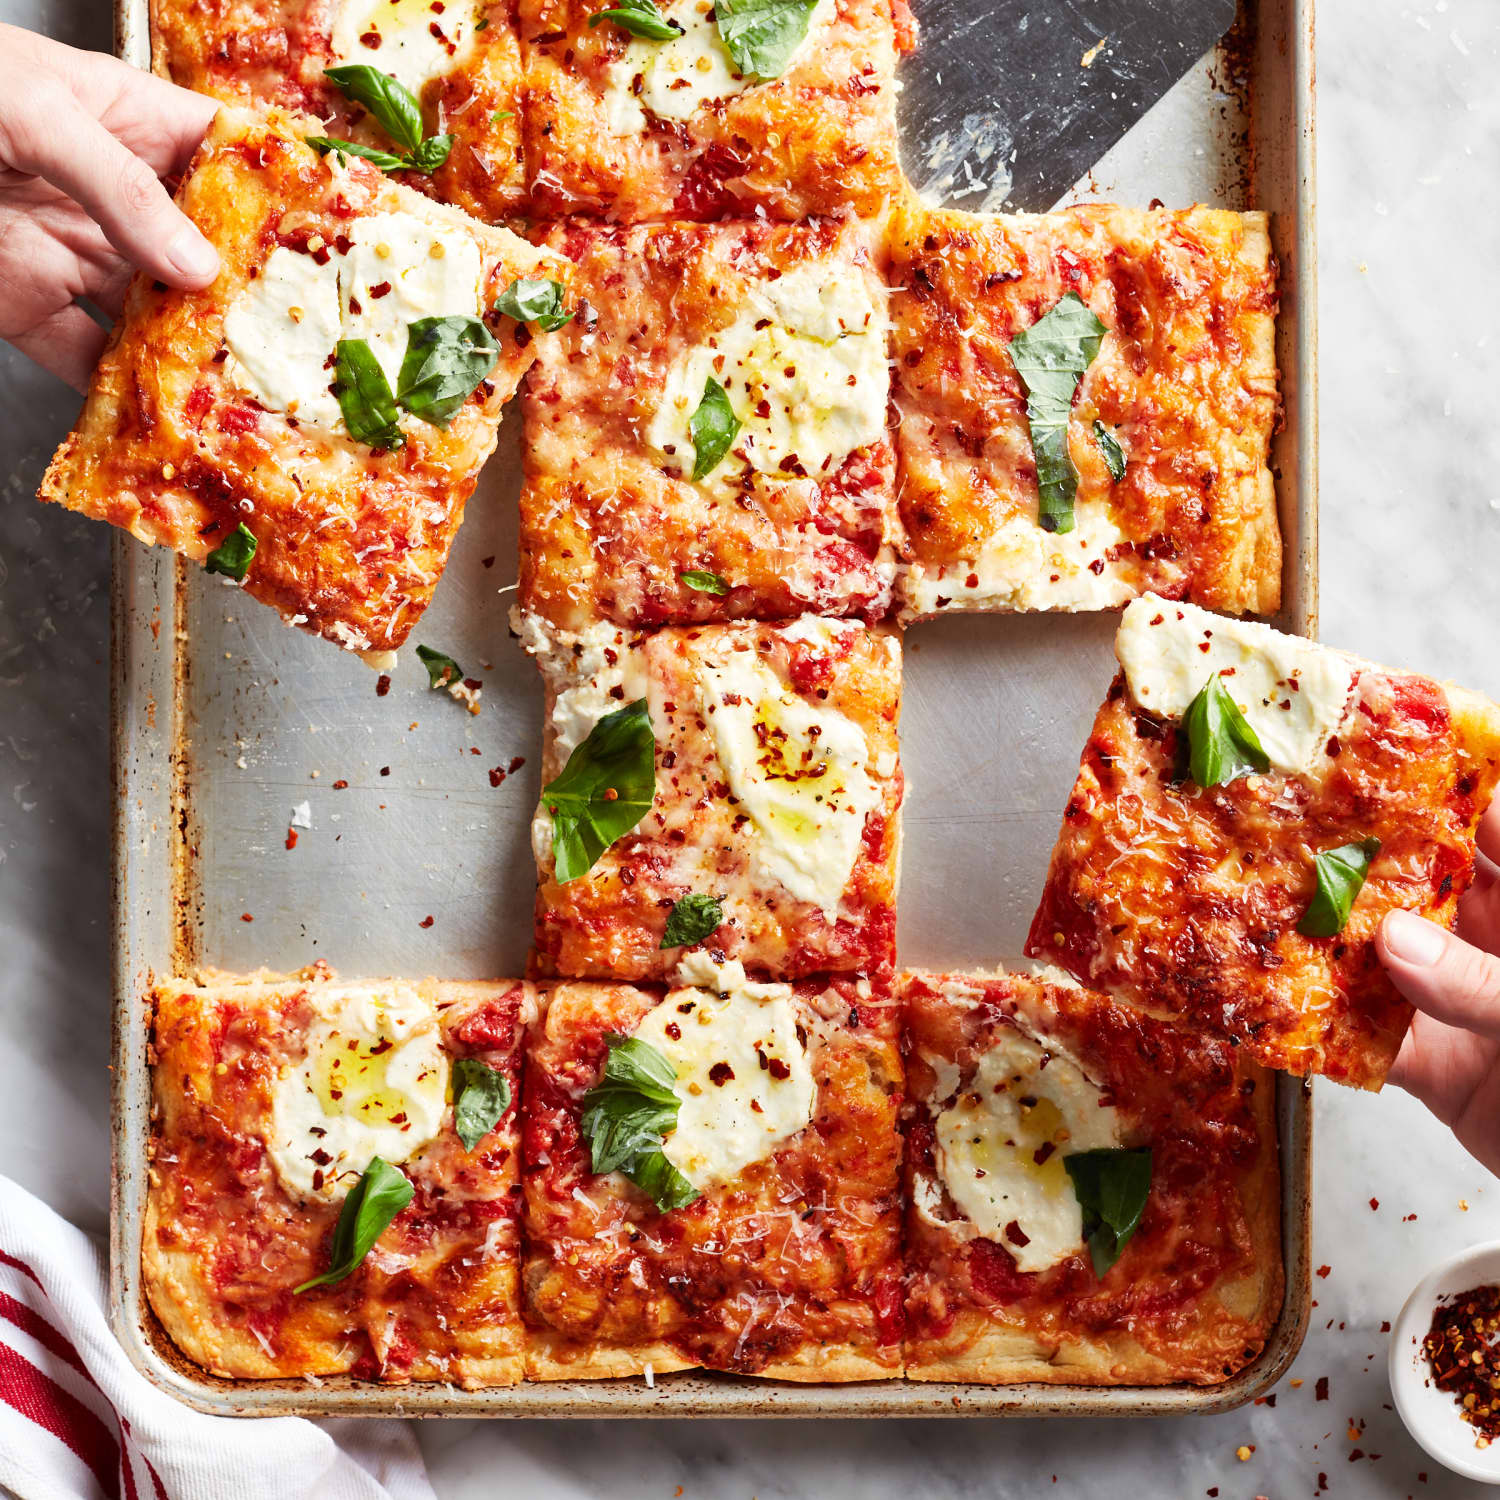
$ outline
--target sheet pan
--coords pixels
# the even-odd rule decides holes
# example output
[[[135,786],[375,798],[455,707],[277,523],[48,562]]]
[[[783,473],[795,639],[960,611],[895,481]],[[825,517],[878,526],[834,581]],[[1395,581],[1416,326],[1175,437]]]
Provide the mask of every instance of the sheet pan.
[[[716,1375],[678,1374],[655,1381],[569,1382],[472,1393],[442,1386],[378,1387],[349,1381],[232,1383],[213,1379],[178,1355],[147,1309],[138,1270],[150,1101],[144,993],[153,977],[196,967],[293,969],[323,957],[344,975],[506,976],[523,970],[534,878],[525,829],[538,791],[542,696],[536,673],[506,631],[507,586],[515,577],[518,419],[509,415],[437,599],[415,637],[451,653],[485,683],[478,717],[426,689],[425,674],[409,651],[385,698],[359,661],[285,629],[271,613],[197,569],[118,537],[114,553],[112,654],[115,902],[113,1326],[146,1376],[194,1407],[221,1413],[594,1417],[685,1416],[1151,1415],[1228,1410],[1269,1387],[1294,1358],[1309,1310],[1311,1089],[1285,1077],[1278,1082],[1286,1299],[1278,1324],[1258,1361],[1221,1387],[1083,1389],[906,1383],[797,1387]],[[958,618],[908,631],[902,750],[908,782],[899,956],[906,966],[989,967],[1018,956],[1083,740],[1111,669],[1112,616]],[[1282,276],[1278,350],[1286,415],[1272,454],[1287,548],[1282,628],[1314,635],[1317,623],[1316,314],[1313,0],[1244,0],[1238,30],[1100,162],[1075,197],[1268,208]],[[146,0],[118,0],[120,55],[149,64]],[[1001,40],[1019,0],[974,0],[974,34]],[[919,54],[905,65],[963,70],[963,47]],[[496,788],[488,772],[526,760]],[[285,835],[307,816],[291,851]],[[920,186],[923,163],[906,163]]]

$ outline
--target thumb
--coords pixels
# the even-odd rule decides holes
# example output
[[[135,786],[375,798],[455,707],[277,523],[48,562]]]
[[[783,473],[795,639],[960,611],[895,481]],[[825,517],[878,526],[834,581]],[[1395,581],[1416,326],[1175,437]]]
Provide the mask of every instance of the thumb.
[[[1404,910],[1390,911],[1381,922],[1376,941],[1378,953],[1396,987],[1418,1009],[1447,1024],[1493,1039],[1500,1039],[1500,958],[1462,941],[1439,926]]]

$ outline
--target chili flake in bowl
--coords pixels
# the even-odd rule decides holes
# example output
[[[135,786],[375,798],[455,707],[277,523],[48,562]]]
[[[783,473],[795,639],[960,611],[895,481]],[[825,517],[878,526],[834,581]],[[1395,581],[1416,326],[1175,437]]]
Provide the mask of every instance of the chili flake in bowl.
[[[1388,1370],[1394,1404],[1409,1432],[1429,1455],[1452,1471],[1483,1483],[1500,1484],[1500,1243],[1488,1243],[1466,1251],[1434,1269],[1413,1290],[1394,1325],[1388,1353]]]

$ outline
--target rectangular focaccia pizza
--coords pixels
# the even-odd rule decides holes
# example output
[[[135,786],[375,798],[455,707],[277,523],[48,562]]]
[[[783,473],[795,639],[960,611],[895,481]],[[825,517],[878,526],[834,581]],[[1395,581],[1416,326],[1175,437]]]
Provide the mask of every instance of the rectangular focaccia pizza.
[[[811,617],[783,626],[755,623],[670,628],[636,635],[599,625],[578,633],[554,631],[532,617],[521,617],[518,630],[543,671],[547,693],[542,797],[532,829],[539,870],[533,972],[543,976],[646,979],[669,978],[688,947],[739,961],[756,976],[789,979],[825,971],[879,972],[893,964],[898,817],[903,785],[898,752],[900,645],[893,633]],[[580,825],[612,816],[618,798],[632,799],[629,813],[577,856]],[[636,735],[629,755],[617,750],[620,735]]]
[[[746,983],[741,967],[691,956],[678,985],[664,992],[615,984],[565,983],[550,987],[527,1041],[523,1141],[527,1378],[599,1378],[702,1367],[783,1380],[818,1382],[882,1379],[901,1373],[901,1262],[897,1110],[902,1089],[897,1020],[889,991],[853,978],[766,985]]]
[[[550,243],[576,265],[572,285],[590,308],[540,354],[524,394],[526,479],[521,502],[521,605],[571,629],[603,620],[634,627],[748,616],[785,619],[806,612],[880,619],[889,609],[897,533],[894,454],[887,425],[889,386],[886,297],[873,232],[855,221],[793,226],[765,224],[640,226],[629,230],[569,225],[555,229]]]
[[[1280,1308],[1283,1288],[1273,1078],[1227,1042],[1178,1031],[1058,977],[901,975],[906,1069],[906,1374],[913,1380],[1090,1385],[1215,1384],[1228,1378],[1258,1355]]]
[[[1085,983],[1196,1030],[1232,1040],[1266,1066],[1379,1089],[1412,1016],[1377,959],[1373,938],[1385,912],[1401,907],[1449,927],[1474,870],[1476,827],[1500,776],[1500,709],[1474,694],[1420,676],[1391,671],[1271,629],[1149,596],[1127,606],[1115,642],[1121,667],[1085,748],[1028,942],[1027,954],[1059,964]]]
[[[151,0],[153,69],[164,78],[234,105],[273,105],[320,120],[319,134],[401,155],[401,146],[369,112],[324,75],[326,69],[365,65],[387,74],[414,97],[425,136],[452,136],[447,156],[434,172],[404,171],[402,181],[492,223],[525,212],[526,190],[521,138],[522,74],[520,46],[509,1],[383,0],[222,0],[208,6],[196,0]]]
[[[904,0],[820,0],[813,10],[787,6],[778,12],[699,0],[666,0],[659,11],[649,4],[660,38],[631,33],[615,19],[627,14],[586,0],[518,0],[527,92],[524,129],[527,172],[535,211],[544,217],[585,212],[619,222],[765,217],[789,222],[845,210],[877,216],[902,187],[896,144],[894,71],[898,47],[909,46],[915,32]]]
[[[492,306],[516,279],[566,277],[563,265],[517,238],[405,189],[362,160],[319,155],[300,139],[307,122],[276,114],[263,118],[225,108],[216,118],[181,189],[179,204],[220,251],[223,269],[208,289],[188,294],[137,278],[79,418],[45,475],[40,495],[227,573],[289,622],[378,659],[400,646],[432,595],[480,468],[495,446],[502,407],[536,354],[537,338]]]
[[[1089,205],[1047,215],[987,216],[925,209],[912,201],[897,216],[893,240],[893,362],[902,484],[901,509],[910,549],[897,586],[904,620],[955,610],[1090,610],[1114,607],[1148,590],[1231,612],[1272,612],[1279,606],[1281,543],[1267,449],[1278,409],[1273,327],[1278,295],[1265,215],[1194,208],[1180,212]]]
[[[519,1066],[521,1032],[535,1005],[531,986],[514,982],[338,982],[316,973],[305,980],[243,979],[161,985],[154,994],[154,1100],[142,1262],[147,1296],[164,1329],[185,1355],[217,1375],[233,1378],[349,1375],[390,1382],[433,1380],[468,1386],[510,1384],[522,1377],[522,1333],[518,1314]],[[377,1175],[388,1177],[410,1201],[373,1223],[379,1237],[353,1268],[339,1265],[337,1221]],[[302,1289],[310,1280],[342,1271],[342,1279]]]

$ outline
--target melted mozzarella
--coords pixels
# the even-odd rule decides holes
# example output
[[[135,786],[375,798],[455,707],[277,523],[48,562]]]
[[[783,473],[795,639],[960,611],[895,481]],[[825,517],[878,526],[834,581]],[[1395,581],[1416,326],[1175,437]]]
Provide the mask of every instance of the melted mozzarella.
[[[673,122],[687,121],[701,106],[734,97],[761,80],[739,74],[719,35],[711,0],[670,0],[660,7],[664,16],[682,28],[682,33],[669,41],[634,38],[607,73],[603,102],[610,133],[618,138],[645,132],[649,115]],[[808,33],[787,65],[790,69],[813,41],[817,30],[828,21],[833,8],[829,0],[821,0],[809,20]]]
[[[445,1116],[450,1069],[434,1007],[409,985],[397,984],[379,989],[319,990],[317,1019],[308,1030],[303,1059],[283,1066],[272,1084],[268,1154],[282,1185],[299,1197],[334,1196],[347,1191],[376,1155],[395,1165],[406,1160],[440,1133]]]
[[[366,339],[395,390],[406,349],[409,324],[428,316],[479,315],[481,260],[477,241],[459,227],[430,224],[414,215],[396,211],[355,220],[348,231],[350,247],[346,255],[325,244],[317,255],[278,246],[262,271],[236,298],[225,314],[225,339],[233,358],[226,375],[250,391],[268,409],[283,411],[320,426],[343,429],[340,408],[331,391],[335,347],[340,339]]]
[[[395,391],[407,345],[409,324],[430,316],[477,315],[480,309],[480,254],[474,238],[457,227],[432,225],[411,215],[399,212],[372,215],[356,222],[340,276],[346,336],[366,339]]]
[[[969,1088],[935,1118],[936,1167],[951,1200],[978,1233],[1007,1247],[1021,1272],[1041,1272],[1083,1248],[1082,1213],[1062,1160],[1067,1153],[1121,1145],[1118,1115],[1072,1057],[1007,1026],[979,1062]],[[1013,1223],[1021,1234],[1006,1233]]]
[[[332,47],[337,63],[365,63],[391,75],[420,99],[424,85],[431,79],[453,71],[472,47],[476,9],[470,0],[346,0],[340,7],[332,31]]]
[[[1255,733],[1272,765],[1286,773],[1305,773],[1326,761],[1326,745],[1343,718],[1353,690],[1354,662],[1347,656],[1256,623],[1222,617],[1194,606],[1147,595],[1126,607],[1114,644],[1132,696],[1139,706],[1163,717],[1181,717],[1213,673],[1218,675]]]
[[[1116,607],[1131,597],[1135,589],[1109,553],[1128,541],[1103,504],[1080,501],[1075,508],[1075,528],[1067,533],[1050,533],[1029,518],[1011,517],[986,538],[984,549],[973,561],[959,561],[936,571],[912,563],[902,581],[903,615],[907,620],[949,609],[1090,611]]]
[[[866,815],[881,805],[881,790],[869,771],[869,748],[861,728],[833,708],[815,708],[784,685],[752,652],[726,649],[707,655],[697,670],[702,712],[711,729],[720,766],[731,792],[754,827],[751,858],[762,874],[833,918],[859,852]]]
[[[321,266],[313,256],[280,246],[273,251],[260,273],[230,305],[224,320],[224,337],[234,362],[225,373],[250,392],[268,409],[284,411],[320,426],[338,423],[341,411],[330,389],[333,374],[329,359],[342,333],[337,260],[332,256]]]
[[[633,1035],[661,1051],[677,1072],[674,1090],[680,1102],[676,1127],[662,1147],[669,1161],[699,1190],[732,1180],[806,1126],[812,1119],[816,1090],[804,1042],[800,1039],[789,986],[746,983],[742,966],[732,963],[716,967],[713,976],[691,968],[686,972],[712,980],[713,988],[675,988],[643,1019]]]
[[[696,457],[689,424],[711,377],[722,385],[741,427],[730,452],[705,481],[720,485],[743,477],[747,469],[784,476],[783,461],[794,458],[805,473],[817,479],[832,473],[849,453],[884,436],[889,383],[886,349],[887,317],[865,278],[842,267],[804,265],[751,288],[735,320],[674,363],[645,436],[669,470],[690,476]]]

